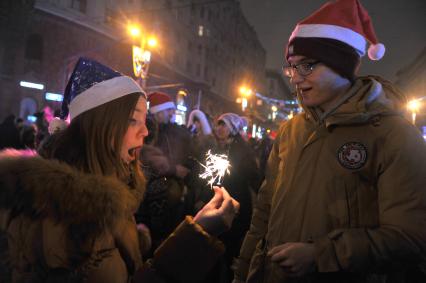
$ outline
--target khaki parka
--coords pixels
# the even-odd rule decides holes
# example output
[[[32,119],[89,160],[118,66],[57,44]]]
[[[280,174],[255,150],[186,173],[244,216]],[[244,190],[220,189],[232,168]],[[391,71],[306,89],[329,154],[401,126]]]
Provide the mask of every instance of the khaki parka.
[[[391,282],[411,282],[409,278],[418,278],[421,260],[425,261],[426,244],[426,145],[418,130],[396,111],[405,103],[403,96],[386,81],[377,77],[363,77],[357,79],[346,95],[328,112],[321,115],[314,109],[307,109],[282,126],[273,147],[268,163],[265,180],[260,190],[249,231],[246,236],[236,265],[235,278],[244,282],[257,283],[310,282]],[[266,254],[271,248],[287,242],[304,242],[313,243],[316,251],[316,271],[301,278],[287,278],[280,267],[270,261]]]
[[[115,178],[83,173],[63,163],[34,156],[24,156],[16,151],[11,154],[0,151],[0,248],[0,282],[80,282],[125,283],[130,281],[143,283],[182,282],[199,282],[213,266],[224,250],[223,243],[208,234],[188,216],[155,252],[154,257],[147,262],[142,261],[141,252],[144,242],[140,241],[133,215],[139,204],[140,192],[133,190]]]

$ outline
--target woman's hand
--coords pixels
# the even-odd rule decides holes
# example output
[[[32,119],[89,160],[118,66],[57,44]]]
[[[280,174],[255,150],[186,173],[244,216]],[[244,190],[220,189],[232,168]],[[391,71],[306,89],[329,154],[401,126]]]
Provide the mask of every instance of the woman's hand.
[[[200,210],[194,218],[194,221],[200,225],[210,234],[214,235],[218,235],[227,230],[231,227],[233,220],[235,216],[238,212],[240,206],[238,202],[230,196],[228,192],[222,187],[213,187],[215,194],[211,200]]]

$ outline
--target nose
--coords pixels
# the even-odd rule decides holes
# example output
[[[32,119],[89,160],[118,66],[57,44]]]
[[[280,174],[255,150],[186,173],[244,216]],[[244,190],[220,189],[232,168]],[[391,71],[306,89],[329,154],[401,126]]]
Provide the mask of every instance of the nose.
[[[148,134],[148,130],[146,126],[147,125],[142,125],[139,130],[138,133],[139,136],[143,138],[147,136]]]
[[[304,78],[304,77],[300,75],[297,71],[298,70],[294,70],[292,77],[290,78],[290,82],[291,84],[296,85],[301,82],[303,82]]]

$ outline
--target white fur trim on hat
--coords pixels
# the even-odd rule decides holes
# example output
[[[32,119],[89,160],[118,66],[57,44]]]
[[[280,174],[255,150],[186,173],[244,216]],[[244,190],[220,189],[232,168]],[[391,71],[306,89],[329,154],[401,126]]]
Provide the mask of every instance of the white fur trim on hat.
[[[212,131],[211,127],[204,113],[201,111],[197,109],[196,109],[191,112],[189,117],[187,126],[188,128],[194,124],[194,119],[196,116],[199,120],[201,124],[202,131],[204,135],[209,135],[213,132]]]
[[[165,103],[149,107],[149,112],[153,114],[168,109],[176,109],[176,107],[174,103],[170,101],[169,102],[165,102]]]
[[[372,60],[379,60],[384,56],[385,52],[385,46],[381,43],[377,43],[379,44],[370,45],[370,46],[368,49],[368,57]]]
[[[111,101],[129,94],[139,92],[144,93],[138,84],[131,78],[127,76],[120,76],[96,84],[81,93],[71,101],[69,108],[70,116],[71,120],[73,119],[82,113],[96,107]]]
[[[366,46],[367,42],[364,37],[360,34],[348,28],[341,27],[341,26],[322,24],[301,24],[296,26],[290,37],[290,42],[294,37],[311,38],[325,38],[334,39],[345,43],[351,46],[356,49],[360,56],[364,56],[366,52]]]

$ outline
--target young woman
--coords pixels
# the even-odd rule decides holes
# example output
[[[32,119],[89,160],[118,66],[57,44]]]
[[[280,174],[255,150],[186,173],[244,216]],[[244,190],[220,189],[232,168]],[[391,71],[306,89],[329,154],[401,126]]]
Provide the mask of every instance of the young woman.
[[[2,251],[2,259],[6,257],[11,275],[8,281],[17,282],[127,282],[162,282],[169,280],[176,282],[195,282],[202,279],[223,251],[223,246],[214,236],[228,229],[240,205],[222,188],[215,188],[215,197],[194,218],[187,217],[157,251],[149,262],[143,263],[141,256],[144,242],[140,240],[133,215],[143,195],[145,182],[139,168],[138,153],[148,132],[145,123],[147,108],[145,95],[133,80],[98,63],[87,59],[80,59],[72,75],[65,91],[62,113],[63,118],[70,114],[71,122],[67,128],[55,134],[44,145],[39,156],[25,156],[21,153],[3,152],[0,157],[0,243],[4,247],[7,234],[7,248]]]

